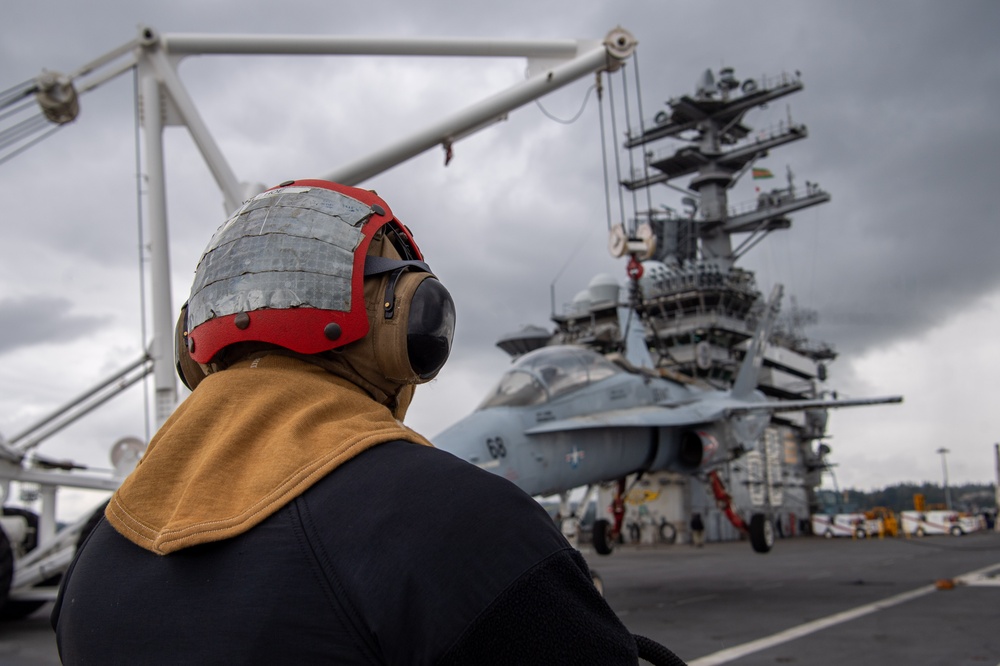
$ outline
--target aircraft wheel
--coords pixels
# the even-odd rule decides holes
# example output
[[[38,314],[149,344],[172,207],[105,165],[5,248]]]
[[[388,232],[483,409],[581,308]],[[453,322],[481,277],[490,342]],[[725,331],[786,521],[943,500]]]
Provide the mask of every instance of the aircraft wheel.
[[[7,601],[0,605],[0,620],[4,621],[21,619],[30,615],[47,603],[43,600],[19,600],[17,601]],[[23,546],[23,553],[29,553],[37,547],[39,518],[34,512],[16,507],[3,507],[3,515],[15,515],[24,517],[28,526],[27,533]],[[37,584],[43,586],[48,586],[58,584],[62,574],[57,574]],[[13,573],[13,551],[8,539],[8,548],[11,552],[11,570]],[[7,581],[7,588],[9,592],[10,581]],[[7,591],[3,595],[6,600]]]
[[[17,507],[2,507],[3,515],[8,516],[19,516],[24,518],[27,524],[27,528],[24,542],[22,545],[21,551],[25,553],[29,552],[37,546],[39,517],[34,512]],[[13,550],[13,544],[11,546]]]
[[[749,528],[750,532],[750,539],[753,550],[759,553],[766,553],[770,551],[774,543],[774,529],[773,524],[767,515],[760,513],[756,513],[752,516]]]
[[[668,522],[664,521],[659,525],[659,535],[661,540],[666,543],[672,544],[676,542],[677,532],[676,528]]]
[[[864,539],[868,536],[864,529],[860,528],[856,530],[856,537],[859,539]]]
[[[951,535],[956,536],[960,536],[964,535],[964,532],[961,527],[957,526],[953,526],[950,530]]]
[[[612,525],[607,519],[599,519],[595,521],[593,529],[593,543],[595,551],[601,555],[607,555],[611,553],[613,549],[614,543],[612,536]]]
[[[825,539],[832,539],[834,536],[833,531],[828,529],[824,534]]]
[[[4,530],[0,528],[0,608],[6,605],[14,570],[14,562],[13,551],[9,540]]]

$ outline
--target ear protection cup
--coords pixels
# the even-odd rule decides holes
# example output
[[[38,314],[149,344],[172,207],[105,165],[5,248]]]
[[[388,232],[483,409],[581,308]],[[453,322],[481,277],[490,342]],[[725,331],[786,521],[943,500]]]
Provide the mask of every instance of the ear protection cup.
[[[423,383],[435,377],[444,365],[450,353],[455,324],[455,305],[447,289],[430,273],[404,267],[393,271],[384,278],[382,312],[373,312],[373,341],[378,368],[388,379],[405,384]]]
[[[437,375],[449,357],[453,339],[456,315],[454,302],[445,287],[436,279],[432,277],[419,282],[410,301],[408,312],[407,335],[407,349],[410,366],[419,377],[426,381]]]
[[[197,386],[207,375],[201,365],[192,358],[188,350],[187,311],[187,302],[182,307],[175,329],[174,348],[174,357],[176,370],[183,384],[189,389],[193,391]]]

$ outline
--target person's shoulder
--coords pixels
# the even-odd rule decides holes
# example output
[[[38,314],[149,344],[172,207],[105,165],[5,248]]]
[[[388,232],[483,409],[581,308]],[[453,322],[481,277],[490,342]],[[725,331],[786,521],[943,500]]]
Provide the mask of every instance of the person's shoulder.
[[[306,501],[318,510],[322,506],[354,506],[356,511],[364,513],[372,526],[383,520],[401,526],[412,520],[416,524],[424,524],[428,516],[455,524],[504,526],[534,533],[552,546],[565,545],[552,520],[537,501],[508,480],[481,469],[447,452],[435,448],[403,441],[391,441],[372,447],[333,471],[306,494]]]
[[[367,464],[385,478],[391,478],[400,493],[419,493],[432,503],[435,499],[453,504],[455,499],[462,499],[462,506],[454,506],[455,510],[485,511],[492,512],[505,506],[516,512],[544,512],[535,500],[509,480],[480,468],[444,450],[398,441],[377,446],[363,454],[370,457],[367,462],[359,455],[358,466]]]
[[[400,440],[396,440],[378,445],[369,449],[345,466],[345,471],[354,474],[376,474],[383,478],[390,478],[405,486],[416,484],[425,485],[433,481],[447,480],[450,486],[466,483],[475,485],[490,492],[524,494],[518,487],[508,480],[486,471],[443,450]]]
[[[494,581],[503,581],[498,589],[491,588],[491,596],[540,562],[570,546],[540,504],[509,481],[478,468],[446,452],[422,445],[399,440],[376,445],[331,472],[297,499],[305,531],[324,551],[336,554],[336,562],[363,563],[375,572],[368,577],[372,584],[405,571],[453,572],[467,570],[463,577],[488,568]],[[387,543],[387,547],[372,551],[372,544]]]

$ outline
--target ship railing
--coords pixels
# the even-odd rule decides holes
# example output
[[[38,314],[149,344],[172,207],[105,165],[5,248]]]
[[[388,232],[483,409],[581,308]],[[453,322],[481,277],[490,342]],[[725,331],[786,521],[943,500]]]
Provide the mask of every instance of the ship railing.
[[[796,188],[791,187],[775,188],[767,190],[762,189],[756,198],[742,202],[729,207],[728,212],[730,219],[740,215],[770,207],[775,207],[792,202],[798,199]],[[806,198],[825,193],[818,183],[806,181],[804,193]]]
[[[775,123],[754,130],[744,139],[733,144],[732,150],[772,141],[785,136],[804,134],[807,130],[806,125],[802,123],[797,123],[782,119]],[[673,157],[677,153],[676,144],[648,151],[646,151],[645,156],[647,166]],[[648,177],[647,169],[640,167],[635,167],[630,170],[630,181],[637,181]],[[687,139],[677,136],[672,138],[682,141],[694,141],[697,139]]]
[[[784,120],[779,120],[778,122],[755,130],[748,134],[747,138],[737,143],[736,147],[746,146],[752,144],[762,143],[791,134],[800,134],[806,131],[806,126],[802,123],[796,123]]]
[[[745,79],[740,87],[743,95],[747,95],[766,92],[777,89],[801,84],[801,76],[800,72],[791,73],[783,72],[777,75],[763,75],[755,79],[751,78]],[[653,117],[646,120],[646,127],[652,128],[670,121],[670,113],[666,110],[660,110]],[[672,106],[678,100],[671,100],[668,104]],[[723,92],[723,99],[728,98],[728,93]]]
[[[797,84],[801,82],[801,76],[799,72],[792,74],[784,71],[777,75],[761,75],[756,81],[759,90],[765,91],[773,89]]]

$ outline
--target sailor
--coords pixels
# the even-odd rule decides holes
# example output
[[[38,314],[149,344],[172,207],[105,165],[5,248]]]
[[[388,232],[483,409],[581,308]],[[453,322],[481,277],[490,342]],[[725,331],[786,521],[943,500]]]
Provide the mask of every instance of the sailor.
[[[696,547],[703,547],[704,543],[704,533],[705,527],[700,513],[694,512],[690,520],[690,526],[692,537],[692,545]]]
[[[178,322],[178,372],[192,392],[156,434],[135,471],[121,485],[65,575],[51,618],[65,664],[424,664],[637,663],[636,641],[596,590],[586,563],[535,501],[508,482],[433,447],[427,439],[402,424],[416,385],[435,378],[449,355],[455,319],[454,303],[386,202],[372,192],[318,180],[289,181],[246,202],[215,234],[198,264],[191,293]]]

